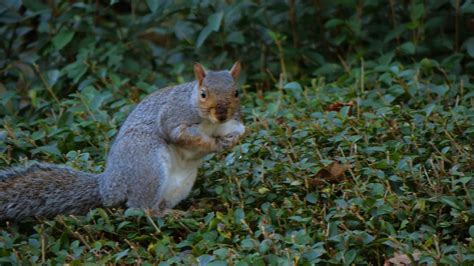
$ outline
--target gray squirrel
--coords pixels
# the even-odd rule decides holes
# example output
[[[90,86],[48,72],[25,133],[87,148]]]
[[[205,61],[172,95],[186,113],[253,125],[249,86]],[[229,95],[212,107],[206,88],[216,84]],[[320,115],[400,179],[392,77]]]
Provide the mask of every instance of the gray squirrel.
[[[149,209],[156,213],[172,208],[189,195],[196,178],[198,169],[204,156],[235,146],[244,134],[246,128],[241,121],[240,105],[237,82],[242,66],[237,61],[229,71],[205,71],[198,62],[194,66],[196,81],[161,89],[143,99],[129,115],[121,127],[108,155],[104,172],[99,174],[95,174],[78,171],[71,168],[49,164],[35,164],[27,168],[12,168],[0,172],[0,220],[17,220],[27,217],[44,217],[49,218],[59,214],[83,214],[92,208],[118,206],[125,203],[127,207]]]

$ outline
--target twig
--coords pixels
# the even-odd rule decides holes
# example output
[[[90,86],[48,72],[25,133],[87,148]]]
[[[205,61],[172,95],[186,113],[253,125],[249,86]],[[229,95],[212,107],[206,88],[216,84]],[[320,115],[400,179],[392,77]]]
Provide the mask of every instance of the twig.
[[[43,265],[45,264],[46,250],[44,231],[44,224],[41,224],[41,232],[40,236],[41,248],[41,260]]]
[[[282,72],[280,77],[283,77],[283,79],[286,83],[287,79],[287,73],[286,66],[284,58],[284,50],[280,40],[277,38],[275,38],[275,43],[277,47],[278,51],[281,68]]]
[[[293,37],[293,46],[294,48],[298,48],[299,44],[297,30],[297,23],[295,5],[295,0],[288,0],[289,9],[288,13],[289,13],[290,20],[292,33]]]
[[[51,95],[55,101],[59,106],[60,102],[52,89],[52,88],[48,83],[44,77],[41,73],[39,68],[37,64],[33,64],[34,67],[43,84],[46,89]]]
[[[455,41],[454,39],[455,45],[455,51],[458,52],[459,50],[459,28],[460,12],[460,0],[456,0],[455,7],[456,11],[455,22]]]
[[[392,21],[393,29],[395,29],[397,25],[396,23],[395,16],[394,4],[393,0],[388,1],[390,2],[391,17]],[[398,33],[396,37],[397,43],[397,45],[400,45],[400,40],[399,35]]]
[[[350,68],[345,61],[340,55],[338,52],[337,56],[343,66],[345,71],[349,74],[350,72]]]

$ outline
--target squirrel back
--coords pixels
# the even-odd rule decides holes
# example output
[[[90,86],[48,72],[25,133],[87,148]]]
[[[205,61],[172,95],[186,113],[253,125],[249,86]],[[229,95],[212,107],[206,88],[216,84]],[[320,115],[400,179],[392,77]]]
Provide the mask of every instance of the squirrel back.
[[[88,210],[102,206],[102,202],[99,191],[98,184],[98,176],[96,175],[75,170],[70,168],[47,164],[35,164],[26,168],[12,168],[8,170],[0,172],[0,220],[18,220],[23,218],[32,216],[49,218],[59,214],[86,213]]]

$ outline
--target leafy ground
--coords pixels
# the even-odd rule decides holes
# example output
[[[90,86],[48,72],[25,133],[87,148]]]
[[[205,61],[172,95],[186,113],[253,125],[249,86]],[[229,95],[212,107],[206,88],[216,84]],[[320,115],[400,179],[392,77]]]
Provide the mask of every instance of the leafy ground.
[[[274,90],[256,94],[248,85],[243,88],[244,115],[250,132],[248,137],[232,151],[211,156],[204,164],[192,195],[177,208],[188,212],[184,217],[153,218],[141,211],[96,209],[85,216],[59,216],[53,220],[3,224],[0,233],[0,263],[22,263],[75,264],[92,263],[142,263],[218,265],[308,265],[316,263],[351,264],[367,263],[379,265],[390,259],[394,262],[406,259],[431,264],[469,265],[474,263],[473,189],[474,87],[469,76],[449,73],[455,62],[453,58],[440,62],[428,59],[404,66],[388,54],[376,60],[354,64],[334,81],[326,82],[324,77],[296,82],[274,82]],[[60,112],[44,114],[51,103],[42,97],[32,101],[36,111],[29,117],[11,114],[1,118],[0,143],[2,166],[14,163],[25,156],[67,164],[85,170],[100,172],[111,140],[132,106],[144,93],[123,94],[112,84],[110,90],[97,90],[88,85],[56,104]],[[347,170],[345,174],[333,172],[326,166],[331,165]]]
[[[203,166],[192,195],[177,208],[188,212],[184,217],[153,218],[141,211],[96,209],[85,216],[60,216],[52,220],[0,224],[0,264],[132,264],[161,264],[240,265],[382,264],[415,261],[422,264],[474,265],[474,158],[474,87],[472,74],[474,70],[474,3],[470,1],[435,0],[375,1],[320,0],[314,1],[275,0],[189,1],[65,1],[0,0],[0,167],[43,161],[65,164],[85,171],[102,172],[107,153],[120,125],[136,103],[157,87],[184,82],[192,77],[192,62],[197,61],[212,69],[224,69],[240,58],[245,68],[242,75],[244,112],[250,135],[231,151],[211,156]]]

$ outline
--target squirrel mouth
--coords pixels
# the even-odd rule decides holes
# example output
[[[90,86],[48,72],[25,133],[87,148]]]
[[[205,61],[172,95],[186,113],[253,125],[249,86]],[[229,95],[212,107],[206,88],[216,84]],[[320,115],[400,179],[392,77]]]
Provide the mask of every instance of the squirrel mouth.
[[[227,122],[230,119],[226,116],[228,115],[211,115],[210,117],[209,115],[209,120],[211,120],[211,122],[215,124],[219,124]]]
[[[211,121],[216,124],[221,124],[226,122],[229,120],[225,117],[226,118],[221,118],[214,117],[210,119],[212,120]]]
[[[217,116],[217,121],[221,123],[228,121],[227,120],[227,116]]]

